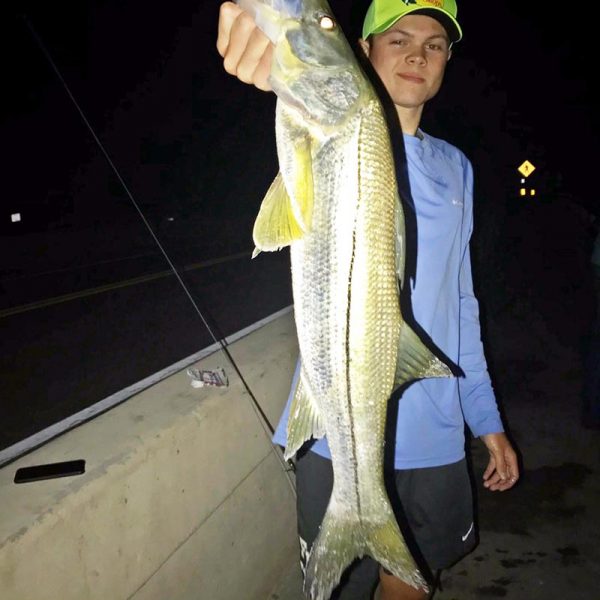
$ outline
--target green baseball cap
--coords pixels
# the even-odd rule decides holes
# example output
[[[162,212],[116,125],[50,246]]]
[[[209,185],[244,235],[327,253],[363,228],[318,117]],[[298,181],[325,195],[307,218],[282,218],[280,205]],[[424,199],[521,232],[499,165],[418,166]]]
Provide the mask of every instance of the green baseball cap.
[[[457,14],[456,0],[373,0],[368,8],[363,25],[362,38],[367,39],[370,35],[384,32],[403,16],[412,13],[425,14],[434,18],[442,24],[448,33],[451,42],[458,42],[462,37],[462,30],[456,18]]]

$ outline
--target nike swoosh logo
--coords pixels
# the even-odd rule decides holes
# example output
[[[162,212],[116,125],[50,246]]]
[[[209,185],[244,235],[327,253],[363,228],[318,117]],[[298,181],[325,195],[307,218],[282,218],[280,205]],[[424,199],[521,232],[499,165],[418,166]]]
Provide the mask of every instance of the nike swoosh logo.
[[[466,540],[473,530],[474,526],[474,523],[472,523],[466,534],[462,536],[462,540],[463,542],[466,541]]]

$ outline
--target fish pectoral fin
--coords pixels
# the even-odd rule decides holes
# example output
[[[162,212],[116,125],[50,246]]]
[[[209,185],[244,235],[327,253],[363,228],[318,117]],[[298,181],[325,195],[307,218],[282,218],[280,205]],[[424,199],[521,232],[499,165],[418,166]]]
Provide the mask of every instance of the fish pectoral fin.
[[[287,427],[287,441],[284,456],[286,460],[292,457],[300,448],[304,443],[312,437],[317,439],[325,436],[325,430],[319,410],[312,399],[306,391],[302,381],[302,377],[300,376],[290,409]]]
[[[277,145],[280,168],[291,202],[291,206],[296,222],[303,232],[309,231],[312,221],[314,198],[313,153],[314,139],[297,115],[291,111],[282,103],[278,101],[276,115]]]
[[[454,377],[453,373],[447,365],[439,359],[431,352],[408,324],[403,322],[400,335],[398,359],[397,358],[396,378],[395,383],[397,387],[412,380],[434,377]]]
[[[290,198],[286,190],[281,173],[278,173],[263,200],[253,228],[253,239],[255,244],[254,257],[261,251],[277,251],[303,236],[303,232],[297,221],[293,211]]]
[[[291,177],[289,182],[291,190],[291,200],[292,208],[298,224],[304,232],[308,231],[311,227],[314,197],[314,186],[312,170],[312,145],[309,137],[306,134],[295,140],[293,148],[294,157]]]

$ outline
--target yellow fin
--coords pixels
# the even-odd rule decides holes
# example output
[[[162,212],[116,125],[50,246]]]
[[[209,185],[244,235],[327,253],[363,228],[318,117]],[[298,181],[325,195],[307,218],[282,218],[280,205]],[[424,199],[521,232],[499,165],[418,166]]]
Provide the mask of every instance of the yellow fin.
[[[253,258],[261,251],[275,251],[289,245],[295,240],[300,239],[303,233],[293,213],[290,198],[286,190],[281,173],[278,173],[270,187],[262,203],[253,228],[253,238],[256,248],[253,254]]]
[[[319,411],[311,398],[306,392],[302,382],[302,377],[299,377],[296,389],[290,408],[287,427],[287,441],[284,456],[286,460],[292,457],[300,448],[305,442],[311,438],[321,438],[326,434]]]
[[[436,357],[425,345],[413,330],[409,327],[407,323],[403,321],[400,337],[396,373],[396,386],[399,386],[411,380],[434,377],[450,377],[454,376],[449,367]]]
[[[312,157],[314,140],[306,128],[290,110],[282,103],[278,101],[277,108],[276,124],[277,136],[277,146],[280,168],[287,190],[290,196],[292,210],[299,227],[305,232],[310,229],[312,219],[314,196],[314,189]]]
[[[292,182],[293,189],[292,194],[292,209],[299,225],[304,232],[310,229],[312,218],[314,195],[311,146],[309,138],[306,135],[301,138],[297,139],[293,149],[294,155]]]

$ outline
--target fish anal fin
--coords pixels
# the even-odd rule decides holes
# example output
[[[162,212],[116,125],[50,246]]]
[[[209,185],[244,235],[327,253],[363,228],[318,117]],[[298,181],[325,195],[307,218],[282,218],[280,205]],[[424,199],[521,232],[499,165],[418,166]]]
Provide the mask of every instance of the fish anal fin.
[[[254,257],[261,251],[275,251],[289,245],[294,241],[301,238],[303,233],[295,217],[290,198],[286,190],[281,173],[278,173],[264,198],[254,225],[253,234],[253,239],[256,247],[252,257]]]
[[[300,377],[298,381],[297,387],[291,404],[287,427],[287,441],[284,456],[286,460],[292,457],[306,441],[312,437],[317,439],[325,436],[325,431],[319,411],[314,402],[307,393]]]
[[[408,324],[404,321],[401,328],[395,383],[397,387],[413,380],[427,378],[453,377],[454,376],[449,367],[432,353]]]

